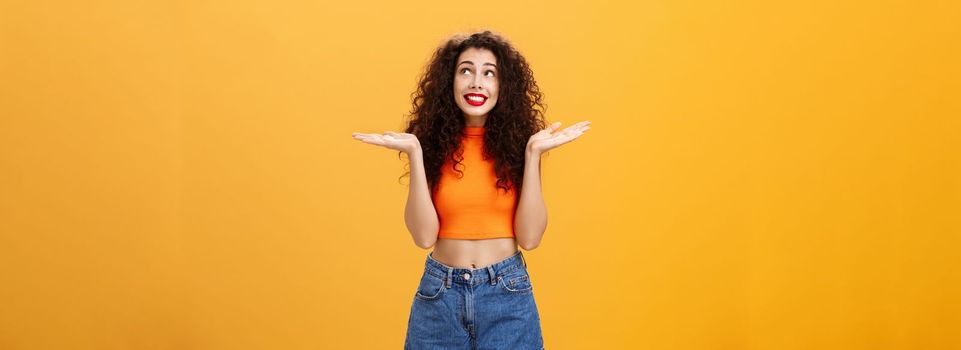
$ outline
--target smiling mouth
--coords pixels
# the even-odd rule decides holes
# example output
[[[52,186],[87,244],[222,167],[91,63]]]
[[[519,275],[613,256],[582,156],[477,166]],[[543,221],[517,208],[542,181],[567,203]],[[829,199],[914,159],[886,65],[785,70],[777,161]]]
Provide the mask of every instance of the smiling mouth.
[[[484,104],[488,98],[487,97],[487,96],[481,94],[471,93],[472,94],[468,94],[464,95],[465,101],[469,104],[473,106],[480,106]]]

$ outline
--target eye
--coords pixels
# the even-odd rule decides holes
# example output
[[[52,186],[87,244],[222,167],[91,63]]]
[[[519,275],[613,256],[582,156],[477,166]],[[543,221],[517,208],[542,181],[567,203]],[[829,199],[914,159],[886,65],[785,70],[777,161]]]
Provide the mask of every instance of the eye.
[[[461,73],[463,73],[467,72],[469,75],[469,68],[462,68],[461,71]]]
[[[484,73],[489,73],[488,77],[489,76],[495,76],[494,72],[490,70],[489,70]]]

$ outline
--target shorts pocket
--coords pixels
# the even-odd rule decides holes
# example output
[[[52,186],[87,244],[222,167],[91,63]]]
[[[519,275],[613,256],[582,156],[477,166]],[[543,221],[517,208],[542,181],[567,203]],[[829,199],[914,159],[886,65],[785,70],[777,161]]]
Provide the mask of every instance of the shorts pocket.
[[[415,294],[415,298],[427,301],[438,299],[444,291],[446,289],[444,285],[444,279],[433,275],[425,271],[419,283],[417,290]]]
[[[518,273],[513,273],[503,276],[498,276],[498,285],[504,290],[509,293],[525,293],[533,291],[529,273],[524,269],[520,269]]]

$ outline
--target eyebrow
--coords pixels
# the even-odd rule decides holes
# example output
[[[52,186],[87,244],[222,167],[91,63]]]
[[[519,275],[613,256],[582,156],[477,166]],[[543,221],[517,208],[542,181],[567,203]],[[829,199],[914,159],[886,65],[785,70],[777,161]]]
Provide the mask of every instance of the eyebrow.
[[[468,63],[469,64],[473,65],[475,64],[471,61],[466,61],[466,60],[461,62],[457,65],[459,66],[462,64]],[[496,68],[497,67],[496,64],[491,63],[487,62],[485,62],[484,65],[488,65],[493,66]]]

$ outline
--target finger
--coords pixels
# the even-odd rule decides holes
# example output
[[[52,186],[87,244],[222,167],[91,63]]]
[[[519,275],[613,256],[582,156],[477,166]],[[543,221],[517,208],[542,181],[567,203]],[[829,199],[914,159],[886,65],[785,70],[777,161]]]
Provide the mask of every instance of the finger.
[[[591,123],[588,121],[583,121],[570,126],[569,126],[561,131],[560,134],[568,134],[572,132],[582,131],[585,127],[589,125]]]
[[[552,132],[554,131],[560,127],[561,123],[560,121],[557,121],[548,126],[548,128],[544,129],[550,131],[548,132]]]
[[[556,134],[559,135],[570,135],[578,133],[582,133],[586,131],[589,127],[585,125],[575,125],[577,126],[572,126],[565,129],[558,133]]]
[[[560,131],[559,134],[566,134],[576,130],[578,130],[579,126],[577,125],[572,125]]]
[[[581,129],[591,124],[590,123],[589,121],[583,121],[578,123],[577,123],[567,128],[568,129]]]
[[[351,135],[355,137],[355,138],[360,137],[378,137],[382,136],[381,134],[373,133],[358,133],[356,132]]]
[[[581,135],[575,135],[568,137],[560,138],[554,142],[551,148],[555,148],[565,144],[571,142]]]
[[[574,131],[576,132],[571,132],[566,134],[559,137],[558,136],[558,141],[562,143],[570,142],[571,141],[582,135],[583,135],[583,133],[579,131]]]
[[[372,144],[379,145],[383,146],[385,144],[383,139],[379,135],[377,136],[369,136],[359,137],[359,140],[366,143]]]
[[[580,125],[573,129],[572,132],[579,132],[581,133],[585,132],[590,129],[590,124],[589,122]]]
[[[559,134],[555,138],[550,139],[552,147],[556,147],[566,143],[570,142],[584,134],[578,131],[579,132],[575,132],[564,134]]]
[[[374,139],[367,137],[357,137],[356,139],[362,142],[372,144],[376,144]]]

